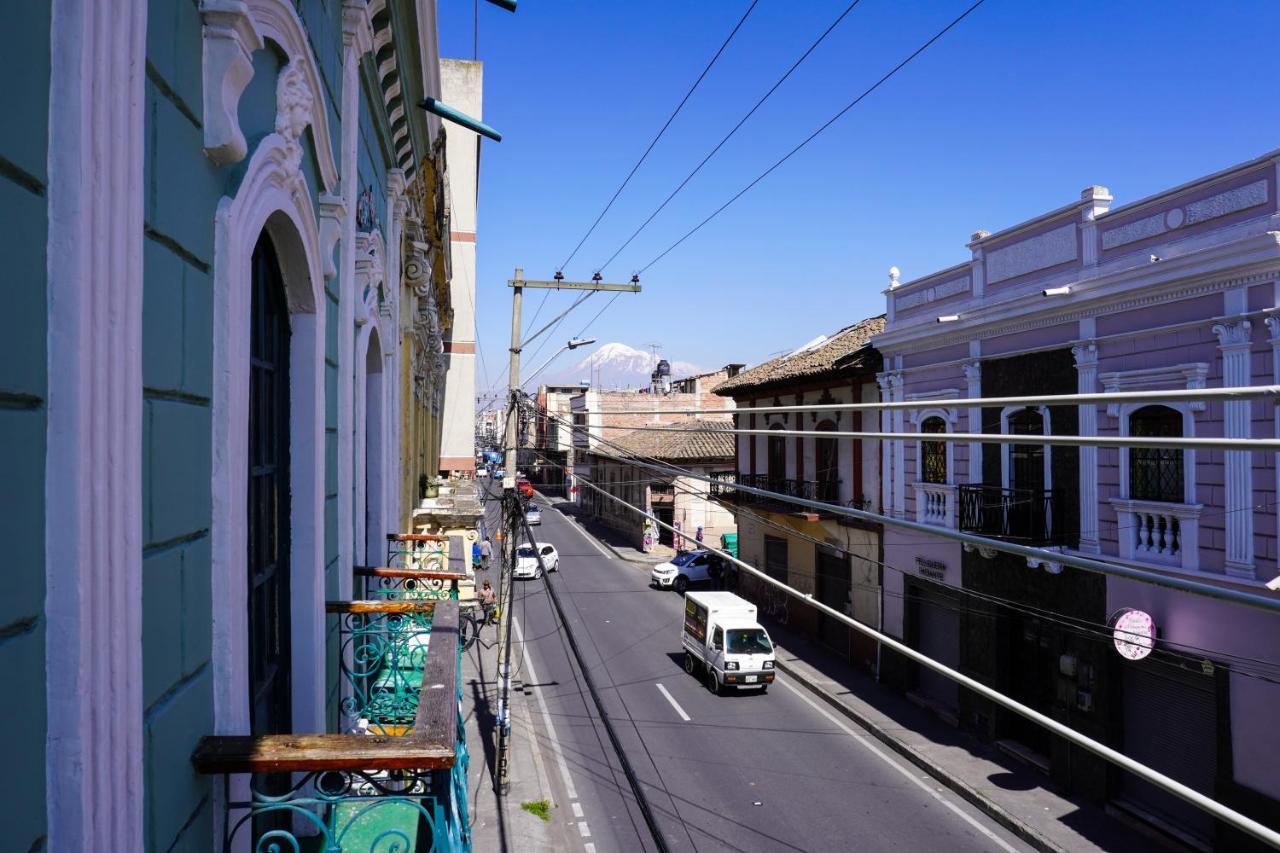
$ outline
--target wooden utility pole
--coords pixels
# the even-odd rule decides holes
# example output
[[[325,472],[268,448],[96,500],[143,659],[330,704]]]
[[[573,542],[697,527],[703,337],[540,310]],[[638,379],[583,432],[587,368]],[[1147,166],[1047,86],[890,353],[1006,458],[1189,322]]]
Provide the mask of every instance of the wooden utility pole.
[[[522,268],[516,268],[513,279],[507,281],[513,292],[507,416],[504,440],[505,464],[503,482],[503,560],[499,583],[500,616],[498,630],[499,661],[498,665],[499,687],[496,734],[495,788],[500,794],[509,791],[509,763],[511,726],[509,710],[511,678],[511,649],[512,587],[517,547],[523,520],[523,508],[516,492],[520,399],[520,355],[523,348],[552,326],[559,316],[524,341],[520,340],[523,288],[531,288],[582,291],[608,291],[641,292],[638,276],[633,276],[630,283],[603,283],[598,272],[590,282],[552,281],[524,281]]]

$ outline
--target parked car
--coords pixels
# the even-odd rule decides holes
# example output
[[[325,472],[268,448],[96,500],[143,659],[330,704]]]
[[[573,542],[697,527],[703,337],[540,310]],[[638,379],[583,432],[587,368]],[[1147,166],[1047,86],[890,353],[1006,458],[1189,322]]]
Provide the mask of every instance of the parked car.
[[[505,477],[505,470],[502,468],[498,468],[493,471],[492,477],[496,479],[501,479]]]
[[[673,588],[682,595],[690,584],[712,581],[718,575],[720,560],[709,550],[694,550],[678,554],[673,560],[657,564],[651,571],[651,585],[661,588]]]
[[[541,510],[537,505],[530,503],[525,510],[525,521],[530,525],[540,525],[542,521],[542,515]]]
[[[685,651],[685,670],[691,674],[703,673],[708,689],[719,695],[726,686],[741,689],[759,688],[763,693],[775,677],[775,652],[767,632],[757,621],[757,607],[730,592],[691,592],[685,599],[685,615],[681,635],[681,644]]]
[[[544,569],[539,565],[538,557],[541,556],[542,564],[548,572],[558,571],[558,553],[552,545],[545,543],[525,543],[516,550],[516,564],[513,571],[514,578],[525,579],[541,577]]]
[[[517,492],[522,496],[526,498],[530,498],[534,495],[534,490],[529,480],[521,478],[517,479],[516,486]]]

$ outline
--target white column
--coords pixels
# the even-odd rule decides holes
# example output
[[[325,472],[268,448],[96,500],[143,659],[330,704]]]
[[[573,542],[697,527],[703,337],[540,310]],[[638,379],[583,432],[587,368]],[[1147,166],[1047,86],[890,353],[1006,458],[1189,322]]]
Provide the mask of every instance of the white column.
[[[1274,384],[1280,384],[1280,316],[1273,315],[1266,318],[1272,352],[1273,372],[1273,380]],[[1273,407],[1273,436],[1280,437],[1280,407]],[[1280,493],[1280,453],[1276,453],[1274,457],[1274,467],[1276,478],[1276,490]],[[1276,510],[1277,522],[1277,542],[1280,543],[1280,507]]]
[[[982,445],[978,443],[973,443],[968,446],[968,484],[982,484]],[[973,362],[962,366],[967,385],[967,397],[972,398],[981,398],[981,362]],[[981,408],[972,407],[967,410],[968,416],[968,431],[974,435],[982,432]]]
[[[1097,446],[1088,445],[1079,447],[1079,479],[1080,527],[1079,550],[1086,553],[1099,553],[1098,474]],[[1078,379],[1077,392],[1083,394],[1096,393],[1098,356],[1096,344],[1089,342],[1072,347]],[[1097,437],[1097,410],[1095,405],[1078,406],[1079,435],[1083,437]]]
[[[354,282],[356,253],[355,239],[358,186],[358,144],[360,88],[360,59],[372,46],[372,33],[368,9],[365,3],[357,0],[343,0],[343,72],[341,98],[340,185],[342,199],[345,206],[342,232],[339,277],[338,335],[338,449],[337,456],[339,577],[348,576],[354,561],[354,528],[353,454],[355,361],[354,356],[355,333],[354,324],[355,301],[360,297]]]
[[[890,456],[892,444],[882,439],[879,443],[882,470],[880,512],[887,515],[891,513],[891,508],[893,504],[893,467]],[[887,373],[877,374],[877,380],[880,390],[881,401],[886,402],[891,401],[893,397],[892,386]],[[880,425],[879,430],[884,433],[892,432],[891,411],[883,408],[880,412]]]
[[[906,489],[905,478],[905,441],[900,439],[893,442],[893,515],[898,518],[904,518],[906,513],[905,506]],[[897,402],[905,399],[902,373],[898,372],[889,373],[889,380],[892,399]],[[899,434],[905,433],[903,409],[895,409],[892,413],[893,432]]]
[[[1229,575],[1251,579],[1255,576],[1253,544],[1252,479],[1250,451],[1226,451],[1224,457],[1226,548],[1225,570]],[[1211,329],[1219,339],[1219,347],[1222,354],[1224,388],[1250,385],[1251,322],[1243,319],[1236,322],[1216,324]],[[1247,401],[1223,402],[1224,436],[1228,438],[1249,438],[1251,434],[1251,403]]]
[[[386,491],[385,516],[388,526],[384,533],[397,531],[401,519],[400,484],[404,475],[404,461],[400,456],[402,421],[402,405],[400,380],[401,338],[401,324],[403,285],[401,278],[403,225],[409,204],[404,196],[405,180],[403,171],[397,168],[388,171],[386,188],[389,212],[386,278],[392,322],[390,322],[388,340],[384,342],[386,396],[387,402],[384,418],[386,424],[387,442],[384,453],[387,460],[387,474],[384,485]]]
[[[45,797],[49,850],[140,850],[144,848],[142,645],[142,374],[144,86],[147,10],[146,0],[101,3],[84,0],[52,0],[52,65],[49,94],[47,409],[45,509],[47,723]]]

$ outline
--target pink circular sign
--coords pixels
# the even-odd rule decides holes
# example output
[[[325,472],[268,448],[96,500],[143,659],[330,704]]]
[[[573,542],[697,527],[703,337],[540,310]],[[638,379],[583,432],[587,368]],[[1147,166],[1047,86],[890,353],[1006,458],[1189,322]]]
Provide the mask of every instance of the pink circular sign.
[[[1153,651],[1156,635],[1156,626],[1151,616],[1145,612],[1134,609],[1128,609],[1120,613],[1113,626],[1113,637],[1115,646],[1120,655],[1127,659],[1137,661],[1146,657]]]

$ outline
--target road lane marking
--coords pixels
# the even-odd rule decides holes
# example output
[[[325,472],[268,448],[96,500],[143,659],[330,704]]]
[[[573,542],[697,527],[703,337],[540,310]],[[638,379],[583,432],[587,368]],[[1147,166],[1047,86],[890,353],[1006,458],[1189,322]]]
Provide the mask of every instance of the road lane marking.
[[[657,683],[656,687],[672,706],[681,718],[685,721],[691,721],[691,718],[677,702],[665,687],[661,683]]]
[[[599,552],[607,559],[613,559],[614,555],[605,548],[593,537],[575,525],[571,525],[571,528],[580,536],[587,541]],[[556,507],[556,511],[560,513],[563,518],[568,519],[568,515],[562,510]]]
[[[572,800],[579,799],[553,724],[546,700],[540,687],[541,681],[536,673],[530,650],[526,645],[520,623],[513,615],[512,626],[516,639],[523,649],[523,660],[528,676],[527,684],[533,685],[534,695],[544,722],[544,727],[551,742],[552,748],[568,797]]]
[[[1007,853],[1017,853],[1017,849],[1009,845],[1001,838],[920,779],[914,775],[914,771],[904,766],[870,741],[865,735],[857,732],[802,692],[801,688],[795,687],[784,681],[775,678],[775,683],[779,683],[786,687],[800,699],[879,758],[932,797],[968,823]]]
[[[575,818],[580,819],[584,817],[584,812],[580,803],[576,801],[570,804]]]
[[[591,835],[587,822],[580,822],[577,824],[581,837],[585,838],[589,838]]]

